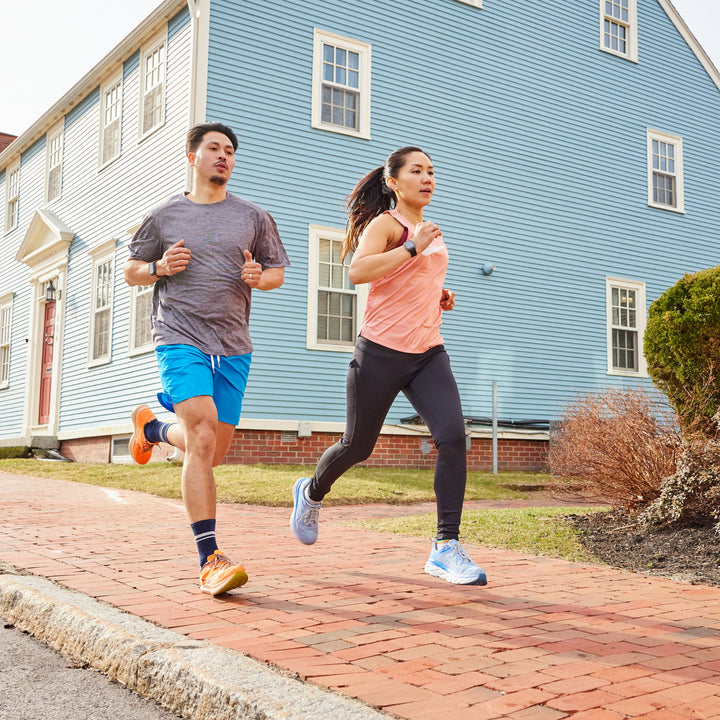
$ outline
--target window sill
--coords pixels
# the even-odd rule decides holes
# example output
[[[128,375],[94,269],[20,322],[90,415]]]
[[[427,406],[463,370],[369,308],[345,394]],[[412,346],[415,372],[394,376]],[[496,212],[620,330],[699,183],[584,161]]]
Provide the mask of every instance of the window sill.
[[[615,369],[607,370],[607,375],[611,376],[622,377],[645,378],[649,378],[649,374],[645,371],[635,371]]]
[[[316,343],[312,344],[308,343],[305,348],[309,350],[320,351],[340,352],[347,353],[352,353],[355,347],[354,343],[350,345],[342,345],[329,343],[327,344]]]
[[[664,205],[658,203],[648,202],[648,207],[656,209],[663,210],[675,213],[684,215],[685,211],[684,206],[679,207],[675,207]]]
[[[128,350],[127,357],[134,357],[147,354],[153,352],[155,346],[151,345],[148,345]]]
[[[368,140],[372,139],[369,133],[365,133],[344,128],[328,124],[312,123],[312,128],[318,130],[330,132],[360,139]]]
[[[606,54],[611,55],[620,59],[628,61],[639,65],[639,61],[637,57],[634,57],[628,54],[621,53],[617,51],[607,48],[600,46],[600,51]]]

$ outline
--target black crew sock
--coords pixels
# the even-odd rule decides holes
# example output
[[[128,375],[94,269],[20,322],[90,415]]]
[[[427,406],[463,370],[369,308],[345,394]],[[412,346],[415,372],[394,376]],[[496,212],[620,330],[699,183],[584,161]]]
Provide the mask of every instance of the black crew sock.
[[[218,548],[215,535],[216,520],[213,518],[195,522],[190,525],[197,545],[201,568],[207,561],[208,557],[214,553]]]
[[[167,433],[172,423],[163,423],[157,419],[154,419],[145,424],[143,431],[146,439],[151,443],[164,442],[170,444],[167,438]]]

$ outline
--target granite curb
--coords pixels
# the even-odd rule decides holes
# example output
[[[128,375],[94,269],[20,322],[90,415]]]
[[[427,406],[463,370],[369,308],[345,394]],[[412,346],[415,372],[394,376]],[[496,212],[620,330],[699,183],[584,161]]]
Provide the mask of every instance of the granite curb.
[[[66,589],[48,580],[1,565],[0,570],[0,616],[60,652],[89,665],[141,695],[152,698],[171,712],[196,720],[320,720],[388,720],[391,716],[363,703],[303,682],[288,673],[264,664],[241,653],[185,637],[75,591]]]

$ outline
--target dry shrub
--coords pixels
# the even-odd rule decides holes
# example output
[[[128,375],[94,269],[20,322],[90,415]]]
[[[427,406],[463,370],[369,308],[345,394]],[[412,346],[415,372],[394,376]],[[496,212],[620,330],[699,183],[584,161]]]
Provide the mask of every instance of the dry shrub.
[[[644,522],[662,525],[705,526],[715,524],[715,528],[720,534],[720,440],[706,440],[696,437],[686,440],[674,474],[665,479],[661,486],[659,495],[643,513],[641,518]],[[715,424],[720,423],[720,412],[713,417]]]
[[[550,467],[553,474],[583,483],[583,492],[601,498],[616,507],[636,509],[646,506],[659,496],[661,481],[675,472],[676,463],[681,447],[681,437],[675,413],[643,390],[609,389],[579,397],[567,408],[556,433],[552,436],[550,450]]]

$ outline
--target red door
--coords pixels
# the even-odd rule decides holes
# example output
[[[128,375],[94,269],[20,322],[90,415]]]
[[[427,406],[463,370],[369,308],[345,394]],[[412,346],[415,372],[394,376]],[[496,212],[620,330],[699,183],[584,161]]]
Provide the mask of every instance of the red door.
[[[56,303],[54,301],[45,303],[44,331],[43,338],[41,366],[40,389],[39,416],[38,421],[40,425],[48,424],[49,420],[51,391],[52,385],[52,365],[54,341],[55,309]]]

